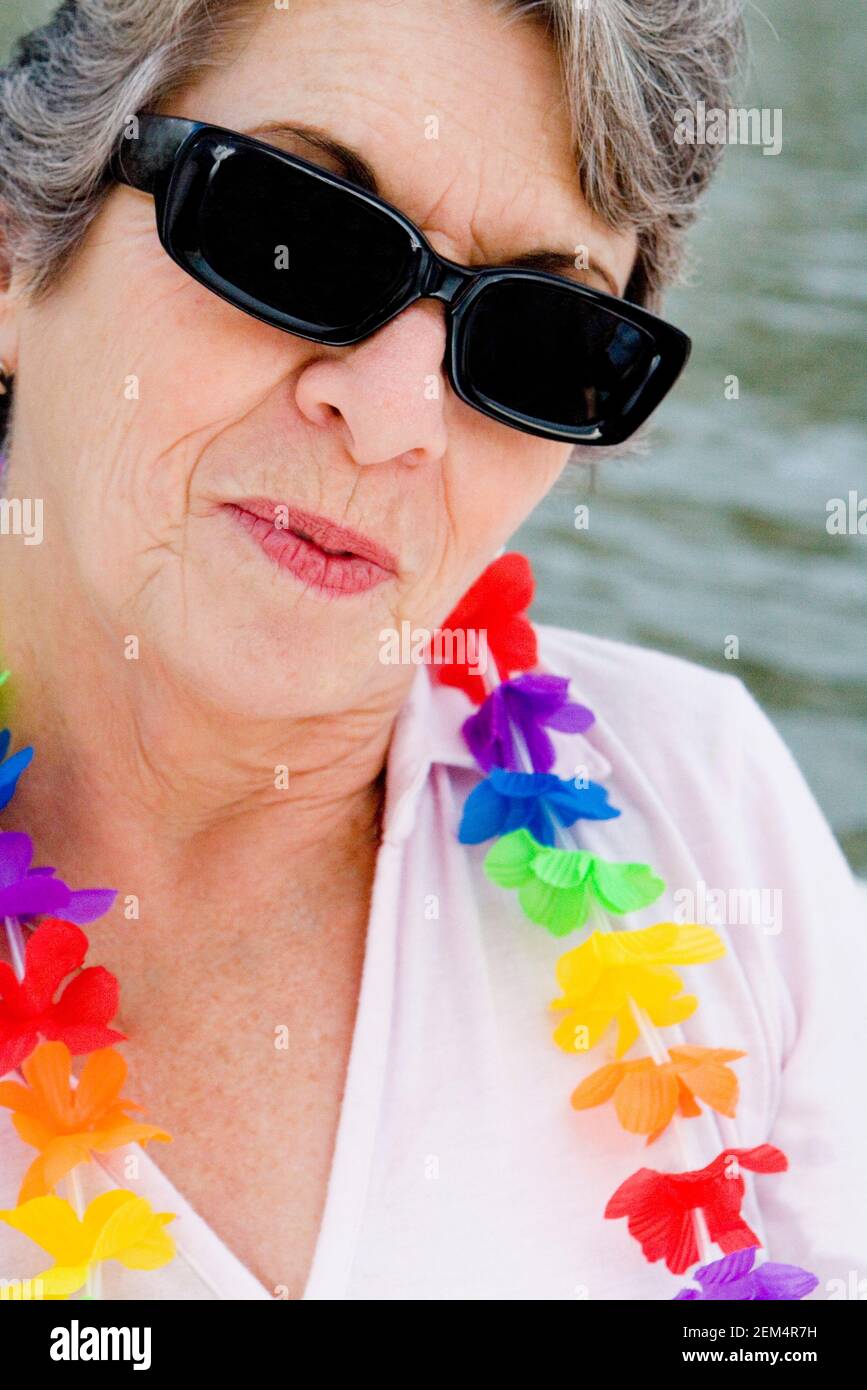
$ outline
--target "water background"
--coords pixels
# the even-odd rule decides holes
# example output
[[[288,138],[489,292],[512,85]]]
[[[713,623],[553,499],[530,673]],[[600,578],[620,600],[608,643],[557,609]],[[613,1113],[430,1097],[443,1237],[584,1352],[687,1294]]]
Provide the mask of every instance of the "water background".
[[[653,452],[644,459],[615,461],[573,474],[550,495],[514,540],[533,560],[538,580],[536,618],[667,651],[742,676],[788,742],[857,872],[867,871],[867,536],[827,534],[827,502],[855,490],[867,498],[867,457],[864,445],[864,349],[867,324],[867,227],[863,152],[867,125],[863,75],[867,64],[867,11],[860,0],[763,0],[762,10],[751,9],[752,68],[744,105],[782,109],[782,153],[769,158],[757,147],[733,147],[693,242],[698,267],[692,287],[671,293],[665,313],[695,340],[691,362],[674,396],[660,409]],[[52,7],[44,3],[0,0],[0,49]],[[589,504],[590,529],[574,529],[575,503]],[[725,377],[739,377],[739,400],[724,399]],[[724,644],[737,636],[740,658],[727,661]]]

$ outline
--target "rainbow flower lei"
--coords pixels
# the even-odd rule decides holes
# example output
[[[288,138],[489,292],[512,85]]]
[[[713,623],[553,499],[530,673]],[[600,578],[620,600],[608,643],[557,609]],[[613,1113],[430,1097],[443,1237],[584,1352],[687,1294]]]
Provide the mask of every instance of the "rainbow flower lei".
[[[461,688],[478,708],[462,725],[464,738],[485,777],[467,797],[457,835],[464,844],[494,841],[484,860],[484,871],[497,886],[516,891],[525,916],[558,937],[586,928],[583,942],[559,957],[555,972],[561,995],[550,1006],[562,1015],[552,1037],[561,1049],[579,1054],[597,1045],[615,1029],[615,1057],[576,1086],[570,1101],[577,1111],[611,1102],[622,1128],[652,1144],[670,1125],[686,1162],[685,1121],[702,1113],[699,1101],[726,1117],[734,1117],[740,1085],[730,1064],[747,1054],[726,1047],[666,1046],[658,1030],[681,1023],[698,1009],[697,997],[684,993],[677,966],[709,963],[726,954],[722,939],[708,926],[662,922],[649,927],[624,929],[612,920],[650,905],[664,893],[665,884],[647,864],[609,862],[578,847],[571,828],[579,820],[617,817],[603,787],[587,779],[563,780],[553,773],[555,751],[546,729],[580,733],[595,721],[591,710],[568,700],[568,679],[528,673],[537,663],[537,638],[526,616],[535,585],[526,557],[513,552],[494,560],[443,624],[448,631],[485,631],[495,670],[487,681],[466,663],[432,669],[443,683]],[[692,1284],[674,1297],[684,1300],[798,1300],[818,1286],[817,1276],[795,1266],[756,1260],[760,1240],[740,1215],[745,1189],[743,1169],[762,1174],[782,1173],[789,1165],[783,1152],[767,1143],[749,1149],[726,1148],[701,1168],[669,1173],[640,1167],[608,1198],[604,1218],[623,1218],[649,1263],[662,1259],[673,1274],[691,1273]],[[640,1038],[646,1055],[628,1061],[625,1056]]]
[[[665,883],[646,864],[609,862],[578,847],[571,828],[579,820],[619,817],[600,783],[560,778],[552,771],[556,752],[547,730],[581,733],[595,721],[592,711],[568,699],[568,679],[531,672],[537,664],[536,635],[525,614],[533,595],[533,575],[525,557],[511,552],[490,564],[443,624],[448,630],[485,630],[496,673],[486,680],[465,662],[432,667],[436,679],[463,690],[477,708],[461,729],[484,777],[467,797],[457,834],[464,845],[494,840],[483,867],[492,882],[517,892],[525,916],[558,937],[587,928],[583,942],[560,957],[555,970],[561,994],[550,1006],[562,1015],[552,1037],[567,1052],[582,1053],[615,1032],[615,1058],[578,1084],[570,1100],[577,1111],[612,1101],[621,1127],[651,1144],[671,1125],[685,1158],[684,1121],[701,1113],[700,1101],[725,1116],[734,1117],[740,1084],[730,1064],[746,1054],[726,1047],[666,1046],[658,1031],[694,1014],[699,1000],[684,992],[677,966],[709,963],[725,954],[724,943],[711,927],[668,922],[623,930],[611,921],[650,905],[664,893]],[[23,1081],[0,1081],[0,1100],[22,1140],[38,1151],[22,1181],[16,1207],[0,1211],[0,1220],[31,1237],[54,1263],[35,1279],[0,1282],[0,1299],[99,1297],[101,1265],[109,1259],[136,1271],[164,1268],[177,1252],[164,1227],[174,1218],[127,1189],[112,1189],[83,1206],[79,1169],[94,1156],[133,1143],[171,1140],[164,1130],[129,1116],[142,1107],[121,1095],[127,1066],[114,1045],[127,1039],[109,1026],[119,1007],[119,982],[103,967],[83,966],[89,943],[80,925],[99,919],[115,900],[114,890],[73,890],[49,868],[33,868],[29,836],[0,831],[0,901],[13,965],[0,962],[0,1076],[17,1069]],[[625,1219],[646,1258],[694,1281],[675,1296],[685,1300],[797,1300],[817,1287],[817,1276],[795,1266],[756,1260],[760,1241],[740,1215],[745,1189],[743,1170],[768,1175],[788,1167],[784,1153],[768,1143],[748,1149],[726,1148],[702,1168],[669,1173],[641,1167],[613,1192],[602,1215]],[[0,810],[8,804],[34,752],[28,747],[7,758],[11,734],[0,732]],[[647,1055],[626,1061],[626,1055],[640,1038]],[[87,1056],[79,1077],[72,1076],[72,1056]],[[67,1198],[54,1190],[65,1182]]]
[[[0,1300],[64,1299],[83,1290],[82,1298],[100,1298],[102,1264],[111,1259],[130,1269],[151,1270],[165,1266],[176,1255],[174,1243],[164,1228],[175,1214],[154,1212],[147,1200],[124,1188],[105,1191],[84,1206],[79,1171],[94,1156],[129,1144],[171,1140],[168,1132],[130,1117],[141,1106],[121,1094],[128,1068],[114,1045],[126,1036],[108,1026],[118,1011],[119,987],[116,978],[104,967],[83,966],[89,942],[81,926],[102,917],[117,897],[114,889],[73,890],[49,868],[31,868],[33,845],[26,833],[0,831],[0,904],[12,965],[0,961],[0,1076],[17,1069],[22,1081],[0,1081],[0,1107],[7,1109],[20,1138],[38,1152],[23,1178],[16,1207],[0,1211],[0,1220],[33,1239],[52,1259],[50,1267],[32,1279],[0,1279]],[[34,753],[29,747],[6,758],[12,736],[5,729],[0,735],[0,810],[6,807]],[[87,1056],[79,1077],[72,1076],[72,1056]],[[54,1191],[63,1182],[70,1194],[64,1198]]]

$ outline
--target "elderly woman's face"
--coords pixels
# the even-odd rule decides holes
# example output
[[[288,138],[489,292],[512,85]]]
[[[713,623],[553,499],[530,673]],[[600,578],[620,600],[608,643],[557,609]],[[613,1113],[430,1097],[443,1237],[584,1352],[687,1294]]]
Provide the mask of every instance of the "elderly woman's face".
[[[529,436],[482,417],[455,397],[445,379],[443,306],[423,300],[353,348],[325,348],[266,326],[220,300],[174,265],[158,243],[151,198],[119,187],[91,229],[81,253],[54,294],[20,311],[17,359],[20,468],[45,502],[46,559],[110,632],[138,635],[142,654],[227,707],[268,716],[374,703],[396,675],[379,661],[380,632],[403,623],[433,628],[554,482],[566,462],[568,446]],[[621,294],[631,268],[635,244],[593,218],[577,189],[555,53],[539,29],[504,23],[484,1],[293,0],[285,10],[268,5],[235,56],[170,104],[171,112],[254,134],[341,173],[335,158],[300,137],[271,134],[266,127],[281,121],[316,129],[357,151],[375,170],[381,194],[415,221],[441,254],[465,264],[501,263],[540,246],[571,252],[584,245],[602,270],[575,277]],[[363,534],[394,558],[382,568],[345,565],[287,564],[289,537],[281,535],[283,564],[243,504],[253,499],[318,515]]]

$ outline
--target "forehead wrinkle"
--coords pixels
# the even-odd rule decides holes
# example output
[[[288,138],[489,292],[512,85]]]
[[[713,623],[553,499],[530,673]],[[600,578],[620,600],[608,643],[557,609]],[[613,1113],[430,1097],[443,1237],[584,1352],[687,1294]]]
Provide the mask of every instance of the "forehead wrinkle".
[[[382,196],[421,226],[438,221],[441,208],[466,172],[473,170],[479,188],[473,196],[477,208],[483,205],[485,183],[502,188],[502,200],[507,210],[517,197],[526,196],[532,205],[541,201],[527,185],[535,173],[558,196],[568,200],[567,220],[571,225],[576,214],[583,223],[593,217],[589,209],[573,206],[581,197],[577,168],[570,159],[566,172],[552,164],[552,147],[559,145],[552,127],[557,118],[549,105],[540,111],[539,138],[526,144],[526,156],[516,155],[516,146],[525,147],[521,138],[526,121],[519,122],[515,140],[509,140],[505,122],[490,114],[483,122],[462,115],[459,101],[443,103],[437,82],[437,63],[432,59],[431,70],[424,75],[433,88],[427,95],[418,86],[418,74],[394,74],[395,92],[364,90],[362,101],[362,131],[340,129],[344,122],[333,114],[316,122],[366,158],[375,171]],[[446,109],[439,140],[420,140],[421,148],[434,158],[411,161],[411,179],[407,180],[405,163],[394,164],[391,142],[382,134],[390,125],[406,129],[407,113],[397,93],[404,92],[418,115],[419,133],[426,115]],[[510,217],[502,215],[496,201],[497,229],[491,237],[471,233],[484,262],[503,260],[500,250],[516,254],[548,244],[552,250],[569,250],[569,235],[562,246],[541,228],[529,246],[516,242],[509,229]],[[450,178],[442,190],[429,201],[423,183],[448,160]],[[359,94],[354,84],[333,83],[329,96],[351,98],[355,111],[352,125],[357,125]],[[522,184],[520,193],[512,191],[516,173]],[[374,118],[372,108],[386,117],[386,123]],[[443,77],[454,80],[454,73],[444,67]],[[491,242],[491,253],[484,255],[483,242]],[[569,129],[564,111],[564,131]],[[471,219],[463,218],[465,230]],[[500,245],[494,250],[494,235]]]
[[[456,171],[447,184],[417,220],[426,234],[438,230],[459,249],[452,258],[471,264],[474,251],[480,260],[484,259],[482,244],[475,236],[472,214],[466,217],[450,212],[445,205],[450,196],[454,196],[460,176]],[[451,234],[447,228],[455,224],[461,235]],[[456,196],[460,199],[464,194],[459,190]],[[469,231],[469,244],[466,236]]]
[[[472,248],[469,256],[458,250],[450,257],[467,264],[504,265],[519,262],[529,254],[544,250],[566,258],[568,265],[543,267],[582,284],[595,278],[615,297],[623,294],[615,258],[605,255],[606,239],[612,233],[582,200],[577,164],[569,174],[552,167],[550,160],[532,156],[517,158],[513,147],[497,136],[480,143],[479,133],[458,119],[449,122],[472,136],[471,157],[451,161],[449,182],[430,204],[422,201],[418,180],[424,177],[425,165],[415,164],[416,185],[404,183],[401,192],[390,199],[426,232],[435,227],[455,246]],[[447,199],[457,190],[463,207],[472,200],[474,210],[456,217],[446,212]],[[470,196],[458,189],[460,177],[473,166],[476,189]],[[586,244],[590,265],[587,271],[574,265],[577,246]],[[434,172],[450,157],[440,147],[431,165]],[[490,215],[485,206],[486,190],[491,184],[496,191]],[[554,204],[555,210],[549,218],[539,219],[538,209]],[[523,200],[527,211],[516,217],[515,205]],[[560,224],[562,207],[562,232],[551,231],[555,223]],[[459,228],[453,236],[448,230],[450,221]],[[627,280],[631,261],[622,282]]]
[[[589,268],[583,271],[574,265],[574,248],[587,237],[593,237],[592,228],[582,227],[579,234],[573,233],[574,246],[568,245],[568,236],[555,237],[545,227],[534,233],[533,220],[542,198],[529,170],[522,168],[523,186],[520,190],[502,188],[502,179],[494,178],[495,185],[503,192],[490,214],[484,207],[483,170],[479,170],[477,188],[473,198],[474,206],[467,215],[450,216],[443,206],[457,184],[458,174],[453,176],[423,217],[415,219],[428,235],[435,230],[460,249],[450,257],[468,264],[483,265],[505,265],[525,262],[532,253],[539,254],[543,249],[563,256],[567,264],[539,267],[583,283],[597,277],[614,296],[621,294],[617,279],[588,244]],[[527,206],[526,215],[516,214],[516,204],[523,199]],[[459,223],[460,232],[452,236],[447,230],[450,221]],[[490,234],[481,225],[482,221],[490,224]],[[586,214],[581,220],[585,223],[589,220]]]
[[[612,260],[605,254],[607,239],[612,233],[584,202],[581,194],[577,166],[573,177],[566,177],[537,160],[523,162],[509,161],[521,176],[520,188],[508,186],[505,179],[495,181],[501,198],[493,224],[497,227],[497,241],[489,258],[496,263],[519,261],[529,255],[545,253],[565,257],[569,267],[549,267],[557,274],[584,279],[595,274],[613,295],[620,295],[619,279]],[[587,246],[589,270],[580,270],[574,264],[577,247]],[[483,229],[473,230],[474,238],[481,247],[487,242]],[[540,209],[553,208],[551,216],[539,216]]]
[[[487,120],[483,133],[452,109],[438,141],[420,141],[419,159],[395,163],[392,143],[384,134],[396,124],[406,127],[406,113],[396,93],[365,91],[360,105],[356,85],[343,79],[331,86],[332,109],[327,116],[302,99],[293,124],[314,127],[356,153],[372,168],[381,197],[397,207],[427,234],[433,229],[449,242],[449,249],[438,250],[465,265],[507,265],[543,248],[568,257],[568,265],[543,267],[582,283],[596,278],[615,296],[622,292],[610,257],[604,255],[606,227],[597,227],[593,212],[582,203],[577,167],[564,172],[557,157],[556,136],[550,128],[553,115],[549,110],[538,145],[520,156],[504,136],[499,122]],[[257,121],[256,135],[267,142],[282,143],[278,129],[293,125],[292,117],[277,120]],[[331,166],[332,156],[304,142],[297,151],[310,161]],[[586,244],[591,264],[589,272],[574,266],[575,246]],[[410,93],[421,123],[424,110],[436,110],[437,103]],[[347,123],[342,105],[353,96],[355,109]],[[447,180],[439,192],[429,192],[446,168]],[[539,208],[554,205],[556,212],[543,220],[539,216]],[[396,82],[397,92],[406,89],[408,80],[401,76]],[[522,201],[528,210],[516,217],[515,204]],[[485,203],[491,186],[494,190],[490,214]],[[448,207],[451,199],[466,213]],[[563,225],[562,233],[551,230],[555,223]]]

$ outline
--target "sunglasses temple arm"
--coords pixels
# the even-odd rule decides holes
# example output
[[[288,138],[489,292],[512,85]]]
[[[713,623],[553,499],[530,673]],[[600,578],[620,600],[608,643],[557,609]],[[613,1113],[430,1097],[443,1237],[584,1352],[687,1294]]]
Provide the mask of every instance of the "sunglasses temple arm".
[[[178,152],[184,143],[203,123],[176,117],[143,115],[130,119],[121,137],[110,162],[110,171],[115,180],[145,192],[155,193],[159,183],[169,175]]]

